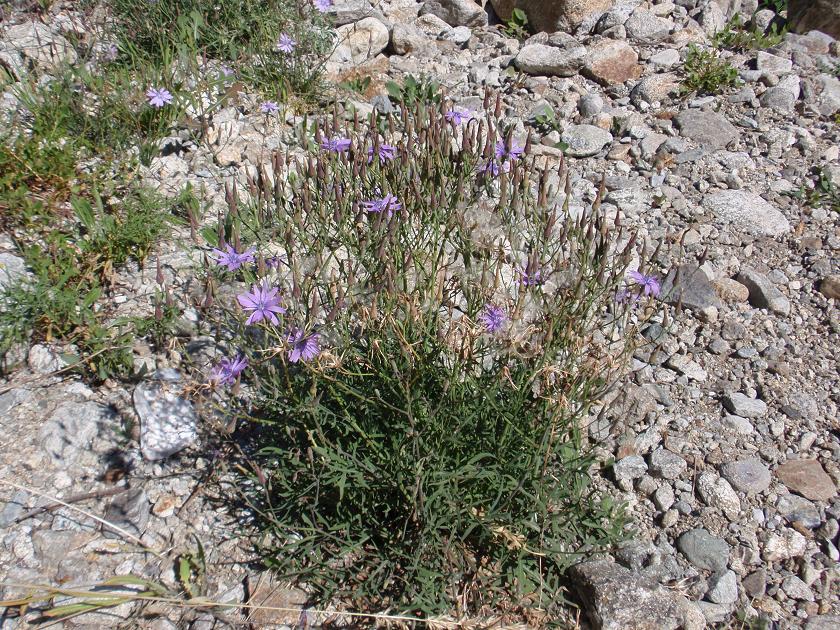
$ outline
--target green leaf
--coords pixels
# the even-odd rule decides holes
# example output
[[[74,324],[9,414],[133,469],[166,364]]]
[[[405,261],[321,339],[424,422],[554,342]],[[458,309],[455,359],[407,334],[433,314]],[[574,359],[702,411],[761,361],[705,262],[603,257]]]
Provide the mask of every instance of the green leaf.
[[[219,243],[218,232],[216,228],[212,226],[204,226],[200,231],[201,235],[207,243],[213,247],[218,247]]]
[[[77,197],[73,197],[71,200],[71,206],[78,218],[87,231],[91,232],[94,231],[95,225],[95,218],[92,206],[87,199]]]

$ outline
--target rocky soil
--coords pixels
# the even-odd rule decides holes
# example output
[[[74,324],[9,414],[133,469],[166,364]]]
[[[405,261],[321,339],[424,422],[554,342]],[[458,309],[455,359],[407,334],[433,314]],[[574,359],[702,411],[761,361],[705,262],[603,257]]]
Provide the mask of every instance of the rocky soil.
[[[614,553],[576,567],[570,583],[594,628],[741,627],[740,618],[763,616],[772,628],[840,628],[840,497],[840,439],[837,349],[840,345],[840,211],[804,202],[793,193],[813,181],[815,166],[840,190],[839,42],[821,32],[790,33],[770,49],[723,53],[741,77],[739,86],[708,96],[681,95],[682,63],[690,43],[705,46],[737,11],[749,22],[758,3],[747,0],[707,0],[529,3],[529,19],[549,30],[519,42],[498,30],[496,16],[514,3],[496,0],[484,7],[470,0],[339,0],[331,10],[340,41],[326,68],[335,82],[370,75],[368,93],[341,97],[346,112],[390,111],[384,83],[410,75],[434,77],[460,107],[479,108],[486,87],[499,91],[517,138],[534,135],[533,153],[548,164],[570,157],[575,204],[591,203],[603,175],[608,193],[603,207],[637,228],[651,244],[662,241],[663,293],[683,310],[666,324],[645,330],[652,343],[634,356],[630,374],[588,425],[589,438],[606,465],[597,482],[627,503],[637,533]],[[225,478],[224,451],[212,452],[214,426],[195,410],[182,390],[190,370],[206,370],[210,358],[201,338],[186,348],[159,356],[138,345],[135,360],[159,371],[139,384],[107,382],[96,390],[62,373],[59,349],[35,344],[23,365],[0,384],[0,576],[3,582],[78,585],[128,573],[173,583],[171,549],[196,549],[195,536],[205,545],[209,597],[298,608],[306,597],[253,569],[236,508],[216,500]],[[259,111],[257,96],[242,94],[240,103],[214,114],[208,144],[195,144],[185,130],[164,141],[170,148],[142,174],[149,183],[173,194],[189,180],[212,202],[222,202],[224,182],[243,181],[277,148],[293,143],[293,112],[270,119]],[[20,77],[31,64],[45,68],[74,54],[66,36],[76,25],[73,3],[57,4],[41,22],[13,10],[0,28],[0,63]],[[66,627],[212,628],[243,624],[244,614],[214,616],[157,606],[124,605],[108,612],[76,617]],[[191,242],[174,236],[162,259],[169,282],[185,290],[198,257]],[[155,274],[147,269],[119,278],[126,309],[147,309]],[[118,526],[140,540],[132,542],[78,511],[53,505],[34,491],[65,500]],[[11,276],[27,273],[10,240],[0,240],[0,267]],[[251,627],[298,623],[301,613],[260,613]],[[19,105],[7,90],[1,106],[11,112]],[[766,26],[774,15],[760,10],[753,19]],[[539,5],[563,5],[558,16]],[[1,627],[26,626],[9,618]],[[79,494],[100,493],[75,503]]]

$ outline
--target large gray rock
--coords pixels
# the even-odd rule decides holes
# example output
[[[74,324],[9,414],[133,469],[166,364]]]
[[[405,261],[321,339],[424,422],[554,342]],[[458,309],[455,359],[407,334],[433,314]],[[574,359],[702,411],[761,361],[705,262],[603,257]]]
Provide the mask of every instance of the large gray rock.
[[[830,35],[836,39],[840,39],[840,3],[836,0],[789,0],[788,7],[788,21],[798,33],[805,33],[812,30],[818,30]]]
[[[685,264],[671,270],[662,283],[660,296],[670,304],[681,302],[683,306],[697,312],[705,312],[711,308],[721,308],[722,304],[716,293],[715,288],[703,271],[694,264]]]
[[[623,41],[604,38],[587,44],[588,53],[583,72],[585,76],[604,86],[618,85],[641,76],[642,70],[637,53],[630,45]]]
[[[197,438],[197,415],[191,402],[179,395],[181,376],[175,369],[158,370],[152,380],[141,383],[134,390],[133,401],[141,423],[141,452],[147,460],[159,460],[170,456],[194,443]]]
[[[521,48],[514,61],[517,68],[523,72],[534,75],[555,76],[567,77],[574,76],[583,64],[587,53],[586,47],[576,46],[565,48],[535,43],[537,44],[527,44]]]
[[[759,398],[751,398],[740,392],[733,393],[725,394],[722,399],[724,405],[727,410],[734,414],[744,418],[758,418],[764,416],[767,412],[767,404]]]
[[[421,10],[421,15],[431,13],[442,19],[452,26],[486,26],[488,22],[487,14],[481,6],[472,0],[427,0]]]
[[[40,435],[41,446],[48,454],[55,466],[62,468],[70,468],[79,464],[77,460],[80,456],[88,454],[97,436],[115,428],[117,421],[115,414],[105,406],[89,401],[80,403],[66,402],[58,406],[41,428]]]
[[[730,547],[723,539],[711,535],[707,530],[699,528],[690,530],[681,535],[677,541],[677,547],[690,563],[700,569],[718,572],[726,570],[729,559]]]
[[[744,266],[735,279],[748,288],[750,303],[759,308],[763,308],[782,315],[789,315],[791,307],[789,300],[774,286],[770,280],[753,269]]]
[[[755,193],[742,190],[726,190],[706,196],[703,202],[703,206],[714,214],[719,221],[729,224],[741,231],[757,236],[779,237],[790,231],[790,225],[783,213]]]
[[[666,39],[675,25],[672,21],[659,17],[648,11],[641,9],[636,9],[624,24],[628,38],[632,41],[644,44],[656,44]]]
[[[746,493],[757,493],[764,492],[769,486],[771,482],[771,475],[768,467],[756,458],[749,458],[741,460],[725,463],[721,469],[722,476],[737,490]]]
[[[0,253],[0,290],[12,285],[24,278],[28,275],[25,263],[23,259],[12,254],[6,253]]]
[[[589,157],[595,155],[612,142],[613,138],[609,132],[593,125],[571,125],[562,135],[562,141],[569,146],[565,151],[567,155],[578,158]]]
[[[570,569],[571,583],[578,594],[594,627],[603,630],[674,630],[678,628],[703,628],[702,615],[682,596],[671,590],[666,589],[650,577],[632,571],[609,560],[584,562]]]
[[[338,45],[330,57],[330,61],[340,63],[349,63],[358,64],[374,57],[386,48],[390,39],[388,28],[378,19],[371,17],[367,17],[357,22],[336,28]]]
[[[4,65],[18,78],[22,78],[26,72],[29,65],[33,65],[43,70],[49,71],[58,67],[65,63],[72,64],[77,61],[77,53],[68,40],[60,34],[54,32],[46,25],[39,22],[31,21],[9,27],[0,41],[0,65]]]
[[[693,109],[689,109],[681,112],[675,117],[674,121],[682,136],[690,138],[703,147],[713,150],[723,149],[738,139],[740,135],[737,129],[721,114]]]
[[[572,32],[584,22],[609,10],[615,4],[617,0],[514,0],[515,6],[524,10],[528,18],[529,25],[536,31],[554,32],[559,31]]]

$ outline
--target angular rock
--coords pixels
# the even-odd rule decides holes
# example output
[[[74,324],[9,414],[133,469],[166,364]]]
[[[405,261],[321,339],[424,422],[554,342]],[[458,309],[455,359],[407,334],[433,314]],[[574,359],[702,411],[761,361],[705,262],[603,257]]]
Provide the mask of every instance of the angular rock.
[[[401,55],[426,49],[432,45],[432,42],[423,30],[413,24],[395,24],[391,32],[391,47],[394,53]]]
[[[828,275],[820,281],[819,290],[825,297],[836,300],[840,299],[840,275]]]
[[[587,52],[585,47],[579,46],[568,48],[562,48],[540,44],[527,44],[522,47],[513,62],[518,69],[529,74],[547,76],[554,76],[569,77],[575,75],[583,63]]]
[[[21,258],[8,253],[0,253],[0,290],[10,286],[25,278],[28,274],[24,260]]]
[[[737,490],[746,493],[757,493],[764,492],[769,487],[771,480],[771,476],[769,468],[756,458],[750,458],[727,463],[721,468],[721,475],[725,479]]]
[[[786,74],[792,71],[793,64],[791,60],[762,51],[758,51],[756,61],[756,66],[758,70],[778,75]]]
[[[740,283],[747,287],[749,291],[749,297],[750,303],[759,308],[763,308],[782,315],[789,315],[791,306],[790,303],[786,297],[764,276],[753,269],[746,267],[742,267],[736,279]]]
[[[647,470],[647,465],[642,457],[635,455],[629,455],[616,462],[613,466],[613,471],[617,479],[636,479],[644,475]]]
[[[835,0],[789,0],[788,7],[788,22],[797,33],[806,33],[813,30],[817,30],[832,36],[836,39],[840,39],[840,4]]]
[[[793,525],[796,523],[805,528],[814,529],[820,526],[821,522],[820,512],[816,505],[807,499],[796,494],[785,494],[778,497],[776,504],[776,508],[778,512],[789,524]]]
[[[810,587],[798,577],[794,575],[788,575],[783,581],[781,587],[785,594],[792,599],[796,600],[814,602],[814,594]]]
[[[666,40],[675,24],[672,21],[659,17],[648,11],[642,9],[638,9],[633,12],[629,18],[624,24],[628,38],[632,41],[644,44],[656,44]]]
[[[139,537],[144,533],[150,517],[150,507],[148,498],[143,489],[138,487],[116,495],[109,505],[105,512],[105,520]],[[103,535],[108,538],[122,538],[122,534],[103,526]]]
[[[0,56],[5,62],[11,72],[19,78],[25,76],[28,65],[34,65],[43,70],[50,71],[65,63],[72,64],[76,62],[77,56],[76,51],[67,39],[61,35],[52,31],[47,25],[36,21],[29,21],[8,27],[0,43]]]
[[[837,494],[837,490],[832,479],[824,470],[820,463],[811,459],[802,459],[800,460],[790,460],[777,467],[775,474],[785,486],[809,499],[821,501],[826,501],[832,498]]]
[[[680,89],[680,82],[675,74],[667,73],[648,75],[640,80],[631,91],[630,96],[632,103],[637,104],[641,102],[652,103],[665,101],[668,97],[678,94]]]
[[[654,450],[649,457],[649,469],[653,475],[667,479],[676,479],[687,469],[687,463],[683,458],[676,454],[664,448],[661,447]]]
[[[751,398],[739,392],[725,394],[722,398],[723,405],[727,410],[736,415],[745,418],[756,418],[764,416],[767,412],[767,406],[765,402],[756,398]]]
[[[703,207],[714,214],[719,220],[736,228],[746,233],[758,236],[779,237],[790,231],[790,224],[783,214],[776,208],[755,193],[742,190],[726,190],[705,196],[703,203]]]
[[[337,0],[327,9],[326,13],[330,18],[333,26],[338,27],[360,21],[367,17],[375,17],[379,19],[384,19],[379,12],[374,9],[368,0]]]
[[[696,617],[692,617],[684,598],[663,587],[650,577],[631,571],[609,560],[602,560],[583,563],[570,568],[571,581],[581,600],[594,627],[605,630],[669,630],[680,628],[696,627]]]
[[[720,508],[729,519],[733,521],[737,520],[741,509],[741,505],[740,500],[730,484],[725,480],[709,472],[704,472],[698,478],[696,484],[697,493],[707,506]]]
[[[593,125],[585,125],[573,125],[567,128],[562,135],[562,141],[569,146],[564,152],[571,157],[581,158],[593,156],[600,152],[603,148],[612,142],[613,136],[607,131]]]
[[[306,608],[309,597],[305,591],[290,586],[279,581],[272,573],[267,571],[259,575],[251,576],[250,583],[256,585],[247,603],[255,607],[249,613],[249,620],[258,628],[277,627],[281,625],[292,627],[303,625],[300,621],[303,612]]]
[[[638,63],[638,55],[633,48],[623,41],[608,39],[602,39],[588,45],[588,54],[582,74],[604,86],[622,84],[627,81],[639,78],[642,72],[642,68]]]
[[[468,26],[473,27],[486,26],[488,22],[488,17],[482,6],[471,0],[427,0],[421,9],[421,15],[431,13],[442,19],[452,26]]]
[[[774,562],[786,560],[796,557],[802,556],[807,551],[807,539],[799,532],[789,528],[781,528],[781,531],[773,532],[769,534],[762,551],[762,557],[765,561]]]
[[[683,137],[690,138],[702,147],[712,150],[721,150],[739,139],[740,133],[723,115],[712,112],[707,112],[696,109],[688,109],[681,112],[674,118],[674,122]]]
[[[371,17],[367,17],[357,22],[336,28],[338,45],[330,58],[333,62],[358,64],[374,57],[386,48],[390,39],[388,28],[378,19]]]
[[[515,0],[515,6],[522,9],[526,13],[529,25],[535,32],[555,32],[559,31],[572,32],[585,21],[610,9],[617,0]]]
[[[706,597],[712,602],[718,604],[734,604],[738,598],[738,583],[736,574],[731,570],[727,570],[721,574],[713,576],[709,581],[709,590]]]
[[[94,440],[99,434],[105,432],[116,424],[116,416],[109,408],[91,401],[79,403],[69,402],[60,404],[41,428],[40,433],[41,445],[50,456],[55,465],[64,468],[72,466],[79,453],[89,451]]]
[[[713,536],[706,529],[698,528],[687,531],[677,539],[677,548],[695,568],[716,572],[721,572],[726,570],[729,560],[730,547],[723,539]]]
[[[689,355],[679,354],[674,354],[666,362],[666,366],[686,376],[690,379],[700,382],[705,382],[708,378],[708,373],[697,363],[691,359]]]
[[[711,308],[721,308],[722,306],[714,287],[702,270],[694,264],[685,264],[671,270],[662,283],[660,295],[667,303],[674,305],[681,301],[683,306],[697,312],[703,312]]]
[[[154,380],[141,383],[135,388],[133,396],[134,404],[141,423],[141,452],[146,459],[154,461],[168,457],[191,445],[197,438],[197,415],[190,401],[178,395],[180,375],[176,370],[158,370],[154,375]]]

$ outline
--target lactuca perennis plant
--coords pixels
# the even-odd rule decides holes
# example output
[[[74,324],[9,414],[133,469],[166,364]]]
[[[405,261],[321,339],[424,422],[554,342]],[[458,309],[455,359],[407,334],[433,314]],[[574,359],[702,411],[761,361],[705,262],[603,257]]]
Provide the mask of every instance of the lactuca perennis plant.
[[[445,613],[475,614],[502,601],[528,602],[553,614],[562,599],[559,581],[566,566],[615,539],[623,529],[619,510],[594,490],[587,472],[593,463],[581,435],[580,420],[609,384],[634,344],[633,321],[648,312],[659,284],[647,276],[624,279],[635,241],[595,203],[578,216],[569,209],[570,189],[564,165],[540,171],[530,153],[530,144],[505,133],[487,101],[484,112],[455,117],[447,107],[403,109],[398,131],[395,118],[344,127],[335,118],[318,128],[315,150],[295,157],[279,154],[250,185],[248,203],[228,191],[229,215],[219,224],[214,282],[238,284],[227,300],[216,294],[227,315],[221,327],[229,352],[210,377],[221,391],[241,377],[249,382],[255,443],[248,497],[266,531],[262,553],[283,577],[304,581],[322,598],[343,596],[359,607],[408,611],[425,615]],[[229,264],[242,258],[255,247],[256,264]],[[633,299],[615,299],[625,284]]]

